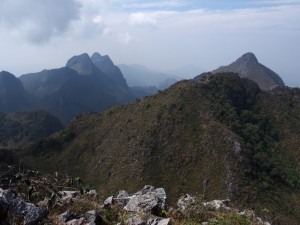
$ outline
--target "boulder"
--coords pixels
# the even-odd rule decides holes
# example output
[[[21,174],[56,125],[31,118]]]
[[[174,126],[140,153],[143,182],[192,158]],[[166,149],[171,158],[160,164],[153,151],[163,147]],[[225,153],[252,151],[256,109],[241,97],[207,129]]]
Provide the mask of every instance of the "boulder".
[[[33,225],[38,223],[39,222],[48,215],[48,210],[34,205],[34,204],[26,202],[21,198],[16,196],[16,195],[13,191],[9,190],[4,190],[0,189],[0,210],[1,218],[5,218],[8,211],[14,216],[22,217],[24,220],[24,225]]]
[[[136,214],[134,215],[125,221],[125,224],[132,225],[171,225],[170,218],[164,218],[152,216],[148,217],[148,219],[146,222],[140,215]]]
[[[85,220],[85,224],[90,225],[97,225],[102,223],[100,222],[103,222],[101,217],[99,213],[95,210],[93,210],[86,212],[84,215]]]
[[[64,223],[71,220],[75,219],[76,217],[75,212],[74,214],[71,210],[67,210],[67,211],[61,214],[56,217],[56,222],[59,223]]]
[[[206,209],[211,210],[218,210],[222,209],[226,210],[230,210],[230,208],[228,207],[230,200],[228,199],[224,200],[214,200],[209,202],[203,203],[203,205]]]
[[[96,198],[98,196],[96,190],[90,190],[85,194],[93,198]]]
[[[184,211],[188,209],[196,202],[196,198],[195,197],[188,194],[185,194],[185,195],[179,198],[177,204],[177,205],[181,211]]]
[[[126,220],[126,224],[131,225],[146,225],[145,221],[143,221],[143,220],[139,215],[135,215]]]
[[[82,217],[82,218],[77,219],[73,219],[65,223],[65,225],[85,225],[86,223],[85,222],[85,218]]]
[[[89,211],[80,216],[78,216],[74,213],[69,210],[58,216],[57,217],[55,222],[57,223],[55,224],[68,225],[82,225],[80,224],[89,225],[96,225],[103,224],[102,218],[98,212],[94,210]]]
[[[113,204],[116,205],[121,208],[125,207],[129,200],[129,195],[126,191],[122,190],[117,194],[117,195],[113,197]]]
[[[150,218],[149,220],[148,218],[147,225],[169,225],[171,224],[170,219],[170,218],[163,219],[161,218]]]
[[[166,208],[166,203],[165,205],[166,198],[166,194],[163,188],[159,188],[155,189],[154,187],[147,185],[142,189],[142,190],[136,193],[131,196],[129,196],[129,200],[124,208],[125,210],[135,212],[143,212],[147,214],[152,214],[150,213],[156,214]]]
[[[78,191],[60,191],[59,194],[61,195],[61,199],[64,200],[66,200],[74,198],[80,195],[80,192]]]
[[[106,198],[102,206],[100,207],[104,208],[107,208],[111,205],[113,204],[113,196],[109,196],[111,197]]]

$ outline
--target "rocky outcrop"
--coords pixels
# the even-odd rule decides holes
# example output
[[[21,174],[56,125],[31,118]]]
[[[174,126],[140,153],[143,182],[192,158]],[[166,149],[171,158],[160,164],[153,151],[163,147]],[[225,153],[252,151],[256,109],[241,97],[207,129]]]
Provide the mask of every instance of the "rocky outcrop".
[[[166,199],[167,197],[164,188],[155,188],[149,185],[145,185],[143,189],[133,194],[129,194],[123,190],[119,191],[116,195],[108,197],[104,202],[102,207],[107,209],[111,207],[116,207],[128,214],[128,219],[126,219],[125,224],[134,225],[166,225],[170,224],[170,219],[162,218],[162,213],[166,208]]]
[[[179,209],[183,211],[189,209],[192,205],[196,203],[196,197],[194,196],[192,196],[188,194],[187,194],[183,196],[181,196],[178,200],[177,205]]]
[[[166,206],[165,202],[167,197],[165,192],[163,188],[158,188],[156,189],[152,186],[146,185],[142,190],[136,193],[129,197],[129,200],[124,208],[126,210],[136,212],[153,213],[158,212],[166,208]]]
[[[252,210],[247,210],[241,211],[229,206],[230,200],[215,200],[207,202],[203,202],[203,196],[194,196],[187,194],[178,199],[178,207],[172,208],[167,207],[166,202],[167,196],[164,188],[156,188],[146,184],[140,191],[130,194],[124,190],[119,191],[114,195],[107,198],[104,202],[99,199],[96,190],[84,189],[81,185],[85,183],[79,178],[74,179],[64,174],[57,173],[53,176],[49,174],[43,177],[39,172],[28,170],[21,170],[21,166],[17,172],[10,167],[7,168],[1,167],[0,174],[0,225],[6,225],[21,224],[25,225],[46,224],[73,225],[105,225],[116,224],[121,225],[125,224],[132,225],[166,225],[177,224],[179,225],[189,223],[196,224],[238,224],[234,221],[239,221],[239,224],[249,224],[249,221],[256,225],[269,225],[260,218],[256,216]],[[4,178],[9,178],[9,185],[7,182]],[[29,202],[21,198],[26,198]],[[10,173],[14,172],[15,176]],[[248,223],[241,223],[244,221]]]
[[[75,213],[70,210],[67,211],[61,214],[56,217],[55,223],[62,225],[98,225],[103,224],[103,222],[99,212],[95,211],[96,210],[91,210],[87,212],[80,216],[76,215]]]
[[[37,224],[44,218],[48,215],[48,211],[47,209],[36,206],[34,204],[26,202],[21,198],[16,196],[16,195],[13,191],[0,189],[0,216],[1,214],[0,224],[4,223],[2,224],[8,223],[9,225],[9,221],[7,221],[8,215],[8,213],[15,216],[20,217],[24,220],[23,221],[24,225],[32,225]]]
[[[228,199],[224,200],[215,200],[208,202],[203,203],[203,205],[206,209],[211,210],[218,210],[222,209],[226,210],[230,210],[231,209],[227,206],[229,206],[230,200]]]
[[[110,205],[114,205],[118,206],[118,207],[130,212],[141,212],[147,214],[156,213],[166,208],[166,199],[167,197],[165,192],[163,188],[156,188],[156,190],[153,186],[147,185],[143,187],[143,189],[131,195],[130,195],[125,191],[124,190],[120,191],[117,195],[109,197],[104,201],[103,207],[106,207]]]

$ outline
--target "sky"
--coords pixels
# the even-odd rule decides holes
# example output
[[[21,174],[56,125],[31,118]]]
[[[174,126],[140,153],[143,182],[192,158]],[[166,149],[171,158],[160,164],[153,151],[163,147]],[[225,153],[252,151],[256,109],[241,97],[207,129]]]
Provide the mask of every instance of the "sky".
[[[141,64],[153,69],[164,71],[171,70],[187,65],[195,65],[202,69],[198,72],[213,70],[220,66],[229,64],[246,52],[253,52],[260,62],[279,74],[288,86],[300,86],[300,0],[161,0],[39,0],[0,0],[0,71],[5,70],[10,72],[17,76],[31,72],[37,72],[42,70],[63,67],[68,59],[74,55],[97,52],[103,55],[109,55],[115,64]]]

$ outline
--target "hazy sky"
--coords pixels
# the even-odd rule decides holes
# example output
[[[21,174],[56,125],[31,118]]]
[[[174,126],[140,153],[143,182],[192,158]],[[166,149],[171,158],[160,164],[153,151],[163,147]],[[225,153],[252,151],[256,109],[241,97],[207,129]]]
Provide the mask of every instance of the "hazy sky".
[[[172,69],[189,64],[193,64],[207,71],[229,64],[244,53],[251,51],[256,55],[259,61],[279,74],[289,86],[300,86],[300,0],[184,0],[168,0],[164,1],[148,0],[0,0],[0,70],[6,70],[18,76],[24,73],[35,72],[45,69],[62,67],[71,56],[86,52],[90,54],[97,50],[100,54],[108,54],[116,64],[124,63],[129,64],[141,64],[154,69]]]

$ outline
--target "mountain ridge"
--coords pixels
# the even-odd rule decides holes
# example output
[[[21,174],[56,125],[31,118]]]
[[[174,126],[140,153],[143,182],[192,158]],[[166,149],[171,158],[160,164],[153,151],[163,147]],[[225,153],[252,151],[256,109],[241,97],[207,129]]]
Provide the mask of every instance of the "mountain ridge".
[[[256,83],[232,73],[221,73],[198,81],[182,81],[155,95],[125,106],[116,106],[101,113],[88,113],[75,118],[66,129],[35,145],[22,155],[30,165],[42,171],[63,171],[84,177],[98,187],[99,193],[108,194],[115,191],[121,186],[130,191],[143,184],[147,183],[156,186],[163,184],[170,195],[170,201],[181,193],[202,194],[208,199],[215,198],[230,198],[239,205],[249,205],[259,212],[267,208],[271,215],[277,215],[282,224],[294,224],[299,220],[300,210],[296,203],[300,200],[299,185],[300,156],[297,147],[300,143],[297,137],[300,133],[300,121],[298,115],[300,110],[299,89],[276,88],[268,92],[261,90]],[[55,169],[50,162],[55,159]]]
[[[58,69],[46,70],[36,73],[22,75],[19,79],[23,82],[26,91],[36,98],[37,102],[35,106],[38,109],[44,109],[57,116],[62,120],[64,124],[68,123],[73,117],[81,113],[92,111],[101,111],[113,105],[127,103],[135,100],[136,96],[134,92],[129,88],[119,69],[114,65],[112,61],[105,56],[105,62],[95,65],[94,63],[87,53],[84,53],[80,55],[71,57],[67,62],[66,66]],[[103,58],[99,53],[98,57]],[[94,54],[94,58],[98,58]]]

